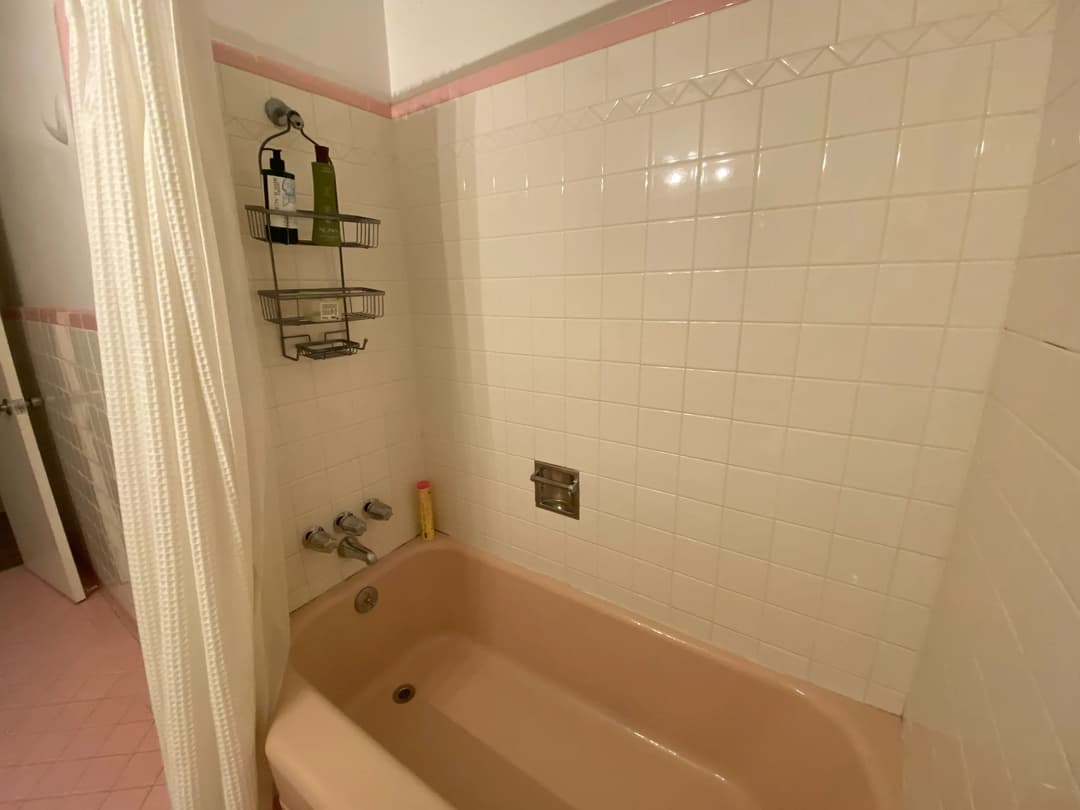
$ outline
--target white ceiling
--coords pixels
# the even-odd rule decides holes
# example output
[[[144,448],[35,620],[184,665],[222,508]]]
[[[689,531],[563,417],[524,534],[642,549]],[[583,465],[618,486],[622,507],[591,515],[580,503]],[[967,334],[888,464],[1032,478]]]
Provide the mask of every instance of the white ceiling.
[[[392,93],[398,97],[456,71],[605,7],[623,5],[612,0],[452,0],[384,0]]]
[[[376,97],[386,99],[391,94],[386,34],[382,0],[321,0],[304,4],[289,0],[208,0],[207,9],[214,38],[320,76]]]
[[[325,0],[304,6],[292,0],[216,0],[207,4],[214,38],[278,60],[380,98],[399,98],[449,75],[557,29],[573,30],[601,18],[610,18],[649,4],[656,0]]]

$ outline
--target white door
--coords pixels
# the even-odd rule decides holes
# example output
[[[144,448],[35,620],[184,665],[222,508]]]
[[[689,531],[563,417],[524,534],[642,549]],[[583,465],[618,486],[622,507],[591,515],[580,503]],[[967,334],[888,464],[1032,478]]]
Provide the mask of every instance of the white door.
[[[54,588],[75,601],[83,600],[85,595],[59,515],[31,424],[29,414],[19,407],[22,395],[4,328],[0,320],[0,405],[5,405],[0,414],[0,500],[4,505],[21,555],[26,567]]]

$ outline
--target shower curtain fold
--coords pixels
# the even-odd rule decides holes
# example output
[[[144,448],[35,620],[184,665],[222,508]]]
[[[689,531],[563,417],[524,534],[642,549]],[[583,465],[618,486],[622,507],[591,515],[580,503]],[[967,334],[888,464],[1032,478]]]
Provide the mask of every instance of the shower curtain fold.
[[[288,629],[282,552],[267,461],[267,411],[234,196],[203,4],[186,0],[67,0],[72,108],[89,236],[105,393],[140,636],[173,810],[243,810],[270,805],[270,789],[262,753],[262,739],[284,667]]]

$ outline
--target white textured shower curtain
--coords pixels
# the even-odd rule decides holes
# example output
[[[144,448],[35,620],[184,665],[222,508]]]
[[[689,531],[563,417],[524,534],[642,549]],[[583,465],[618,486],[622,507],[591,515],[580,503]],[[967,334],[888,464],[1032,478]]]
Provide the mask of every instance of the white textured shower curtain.
[[[281,546],[267,491],[267,416],[238,222],[203,4],[195,0],[67,0],[72,105],[90,245],[104,384],[139,629],[173,810],[241,810],[269,806],[269,789],[261,750],[263,734],[284,666],[288,630]]]

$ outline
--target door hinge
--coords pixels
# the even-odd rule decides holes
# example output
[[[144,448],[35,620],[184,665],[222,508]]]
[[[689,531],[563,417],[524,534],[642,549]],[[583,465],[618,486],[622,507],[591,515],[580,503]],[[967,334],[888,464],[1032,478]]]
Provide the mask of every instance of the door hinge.
[[[23,413],[32,408],[43,406],[44,402],[41,397],[31,397],[27,399],[18,399],[10,400],[6,398],[0,399],[0,412],[12,415]]]

